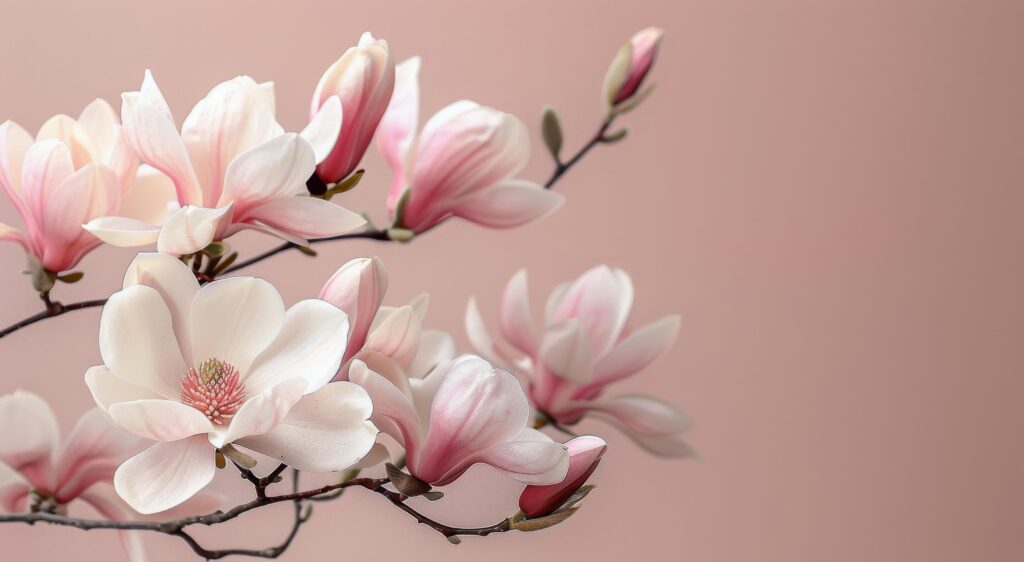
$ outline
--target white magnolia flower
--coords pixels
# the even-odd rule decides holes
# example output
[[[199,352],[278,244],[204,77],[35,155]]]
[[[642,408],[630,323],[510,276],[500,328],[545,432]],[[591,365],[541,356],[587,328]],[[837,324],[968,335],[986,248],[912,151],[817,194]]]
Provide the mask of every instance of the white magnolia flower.
[[[122,464],[114,476],[115,489],[127,503],[142,513],[161,511],[185,501],[211,481],[215,472],[215,450],[233,445],[275,458],[294,468],[316,472],[341,471],[357,462],[372,448],[378,430],[368,421],[373,407],[365,390],[349,382],[329,383],[341,364],[348,321],[346,314],[331,304],[316,299],[302,301],[287,310],[273,285],[254,277],[228,278],[200,287],[190,270],[179,260],[164,254],[140,254],[129,267],[122,290],[112,295],[103,311],[100,326],[100,350],[104,365],[89,368],[85,378],[96,402],[118,426],[158,443]]]

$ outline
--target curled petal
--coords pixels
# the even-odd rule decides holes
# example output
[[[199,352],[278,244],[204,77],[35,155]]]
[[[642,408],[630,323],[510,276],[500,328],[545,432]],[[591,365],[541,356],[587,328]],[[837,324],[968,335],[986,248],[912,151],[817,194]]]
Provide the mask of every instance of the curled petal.
[[[175,255],[187,255],[201,250],[213,242],[220,225],[221,220],[231,220],[224,217],[232,211],[232,204],[221,208],[212,209],[187,205],[176,211],[167,218],[162,227],[157,242],[157,247],[160,252]]]
[[[162,399],[149,399],[110,404],[107,411],[115,423],[122,428],[144,438],[164,442],[175,442],[199,434],[206,434],[213,430],[213,426],[207,417],[197,409],[179,402]]]
[[[212,480],[216,471],[213,450],[204,434],[168,443],[158,443],[123,463],[114,474],[114,485],[118,495],[137,511],[144,514],[152,514],[172,508],[188,500]]]
[[[231,420],[225,431],[218,431],[210,436],[211,443],[218,448],[246,437],[262,435],[272,430],[285,419],[289,412],[302,397],[307,387],[307,380],[297,377],[282,381],[249,398],[242,406]]]
[[[348,314],[350,325],[345,361],[362,348],[374,318],[383,301],[388,285],[388,276],[380,257],[353,259],[340,267],[325,284],[320,293],[319,298],[337,306]]]
[[[331,96],[319,109],[314,115],[307,126],[303,130],[299,135],[310,144],[314,151],[316,162],[320,163],[330,154],[336,143],[343,124],[343,111],[340,99],[336,96]]]
[[[492,466],[514,480],[533,485],[547,485],[560,482],[565,479],[569,465],[569,457],[566,446],[552,441],[533,429],[526,428],[518,439],[494,444],[470,457],[435,483],[442,486],[453,481],[474,463],[482,463]]]
[[[564,198],[561,194],[545,189],[541,186],[530,181],[509,179],[459,200],[453,209],[453,214],[475,223],[494,228],[511,228],[523,225],[543,217],[553,212],[564,203]]]

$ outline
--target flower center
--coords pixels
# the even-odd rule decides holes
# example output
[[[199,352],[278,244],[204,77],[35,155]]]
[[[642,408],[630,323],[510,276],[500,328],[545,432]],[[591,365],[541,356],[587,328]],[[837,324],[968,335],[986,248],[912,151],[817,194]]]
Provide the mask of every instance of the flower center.
[[[201,363],[198,370],[192,368],[182,377],[181,390],[181,402],[201,412],[215,425],[226,425],[244,403],[245,385],[239,381],[239,373],[232,365],[211,357]]]

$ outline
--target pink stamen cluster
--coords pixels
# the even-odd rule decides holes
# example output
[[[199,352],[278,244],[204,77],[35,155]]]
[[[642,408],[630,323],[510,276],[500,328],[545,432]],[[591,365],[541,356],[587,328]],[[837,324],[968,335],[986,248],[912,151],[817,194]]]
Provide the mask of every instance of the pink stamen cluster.
[[[215,425],[226,425],[244,402],[245,386],[239,379],[238,370],[228,363],[212,358],[203,361],[198,370],[192,368],[182,377],[181,402],[201,412]]]

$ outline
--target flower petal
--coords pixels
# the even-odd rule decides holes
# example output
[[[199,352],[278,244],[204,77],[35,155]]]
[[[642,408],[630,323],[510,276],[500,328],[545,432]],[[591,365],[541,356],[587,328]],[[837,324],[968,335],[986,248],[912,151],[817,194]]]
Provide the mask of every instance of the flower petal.
[[[602,265],[589,270],[579,277],[566,292],[554,313],[552,321],[557,322],[572,318],[578,319],[587,330],[591,346],[596,357],[604,356],[618,339],[628,319],[632,307],[633,297],[633,288],[631,280],[625,272]]]
[[[148,399],[110,404],[107,411],[115,423],[122,428],[144,438],[164,442],[173,442],[199,434],[205,434],[213,431],[214,427],[206,415],[194,408],[177,401],[162,399]]]
[[[99,407],[105,411],[111,404],[149,399],[160,399],[160,395],[153,391],[126,381],[112,374],[106,366],[101,365],[90,367],[85,374],[85,382],[91,393],[94,400]]]
[[[561,482],[566,476],[569,465],[569,457],[566,446],[552,441],[541,433],[526,427],[519,437],[511,441],[496,443],[464,460],[459,466],[441,478],[436,484],[443,485],[451,483],[473,464],[482,463],[492,466],[511,478],[520,482],[532,485],[547,485]]]
[[[610,421],[641,447],[656,455],[675,458],[692,457],[696,455],[693,449],[679,437],[679,434],[689,429],[692,423],[689,417],[673,405],[645,396],[620,396],[609,400],[569,404],[568,408],[576,407],[576,411],[593,414]]]
[[[19,230],[6,224],[0,223],[0,241],[8,241],[17,243],[22,246],[26,252],[31,252],[29,242],[23,233]]]
[[[27,152],[32,145],[34,140],[30,134],[17,124],[11,121],[5,121],[0,127],[0,186],[20,215],[25,217],[28,213],[21,186],[23,161]]]
[[[366,391],[358,386],[348,382],[334,382],[302,398],[291,410],[282,422],[267,433],[246,438],[239,441],[240,445],[273,457],[296,469],[315,472],[329,472],[342,470],[351,466],[364,457],[374,445],[377,433],[376,427],[366,419],[370,417],[373,406]]]
[[[524,269],[517,272],[508,283],[502,296],[499,320],[499,326],[504,336],[509,342],[523,353],[530,356],[536,355],[537,338],[531,313],[526,270]]]
[[[595,365],[594,383],[604,385],[629,376],[648,366],[674,343],[679,333],[680,316],[670,316],[649,324],[631,333],[619,343]]]
[[[396,440],[405,450],[408,459],[415,459],[419,453],[420,445],[420,421],[409,397],[393,383],[379,374],[367,368],[366,364],[359,360],[353,360],[348,377],[352,382],[364,388],[372,401],[373,407],[372,419],[381,430]]]
[[[239,215],[246,216],[245,211],[251,207],[276,198],[307,194],[306,183],[316,167],[316,158],[312,147],[296,133],[287,133],[271,139],[241,154],[231,162],[227,169],[224,190],[221,200],[222,204],[234,201],[239,205]]]
[[[57,446],[59,433],[56,419],[50,406],[39,396],[29,392],[17,391],[0,398],[0,434],[3,438],[0,448],[0,462],[17,471],[36,488],[50,490],[53,486],[53,457]]]
[[[529,519],[550,514],[561,506],[577,490],[581,487],[595,470],[601,457],[607,448],[605,441],[597,436],[584,435],[572,439],[565,443],[569,456],[569,467],[565,477],[560,483],[543,486],[527,486],[520,495],[519,504],[521,510]]]
[[[28,497],[32,486],[16,471],[4,463],[0,461],[0,512],[13,513],[25,511]]]
[[[114,375],[126,381],[149,390],[166,399],[177,400],[180,389],[180,379],[187,371],[172,328],[172,317],[159,291],[147,286],[136,284],[112,295],[104,307],[100,322],[100,352],[105,364]]]
[[[341,266],[331,277],[320,291],[319,298],[336,306],[347,313],[350,325],[345,356],[346,361],[362,348],[371,325],[381,305],[388,286],[388,273],[379,257],[353,259]]]
[[[186,364],[194,365],[189,325],[193,301],[199,290],[199,284],[191,270],[178,259],[166,254],[152,252],[137,254],[128,267],[123,282],[125,288],[137,285],[143,285],[153,288],[160,294],[170,313],[174,333]]]
[[[423,330],[420,337],[419,348],[416,355],[408,367],[408,371],[411,376],[422,377],[443,362],[451,360],[456,356],[456,348],[452,336],[446,332],[435,330]]]
[[[143,442],[136,437],[112,425],[101,409],[93,408],[84,414],[67,437],[57,458],[57,478],[58,486],[54,493],[56,500],[63,504],[73,500],[94,484],[101,481],[110,481],[117,467],[129,456],[143,449]]]
[[[254,360],[268,347],[282,329],[285,313],[284,302],[275,287],[265,280],[253,277],[235,277],[212,282],[200,288],[192,302],[190,318],[190,330],[193,352],[196,364],[211,358],[231,364],[242,375],[244,384],[250,385],[247,377]],[[257,393],[261,391],[250,387],[248,391]]]
[[[122,121],[126,140],[142,161],[161,171],[173,180],[180,205],[203,204],[202,193],[189,157],[170,110],[151,74],[147,69],[140,91],[122,93]]]
[[[545,334],[541,346],[541,360],[548,371],[555,376],[572,381],[578,384],[586,384],[592,380],[594,355],[584,327],[577,319],[570,319],[558,325],[550,327]]]
[[[224,217],[232,211],[232,205],[219,208],[208,208],[189,205],[184,206],[170,215],[163,224],[157,242],[157,248],[161,252],[173,255],[184,255],[198,252],[213,242],[222,220],[231,220]]]
[[[246,437],[262,435],[272,430],[281,422],[296,403],[303,397],[308,385],[306,379],[295,377],[278,383],[249,398],[236,413],[225,430],[218,431],[210,435],[211,444],[218,448]]]
[[[564,202],[564,195],[545,189],[538,184],[524,180],[509,179],[461,199],[454,205],[453,214],[471,222],[494,228],[511,228],[523,225],[548,215],[560,207]]]
[[[142,165],[139,169],[133,180],[129,185],[118,211],[119,215],[153,225],[158,225],[163,223],[169,215],[179,208],[173,182],[170,178],[157,170],[147,165]]]
[[[366,220],[360,215],[331,202],[303,195],[281,197],[261,204],[249,210],[243,220],[256,221],[288,234],[305,240],[328,237],[351,232],[365,226]]]
[[[136,515],[123,500],[119,497],[111,486],[101,485],[90,488],[80,498],[90,505],[103,517],[112,521],[129,521],[134,519]],[[118,533],[121,544],[130,562],[145,562],[146,558],[142,540],[143,532],[119,530]]]
[[[410,149],[414,141],[417,129],[419,116],[419,85],[418,76],[420,68],[420,57],[413,57],[398,64],[395,71],[395,88],[390,102],[377,130],[377,146],[392,170],[392,183],[388,193],[387,206],[389,213],[393,213],[407,181],[407,169],[410,164]]]
[[[379,325],[373,326],[363,346],[363,350],[377,352],[393,359],[403,366],[408,366],[416,356],[420,342],[421,326],[419,316],[413,307],[407,305],[398,308],[384,319]]]
[[[138,512],[148,514],[164,511],[180,504],[192,497],[212,480],[216,471],[213,450],[205,435],[196,436],[169,443],[158,443],[122,464],[115,473],[114,484],[119,496]]]
[[[150,224],[130,218],[115,216],[107,216],[93,219],[81,226],[103,242],[118,247],[138,247],[156,243],[160,235],[161,226]]]
[[[331,96],[319,109],[305,128],[301,131],[300,136],[310,144],[314,151],[315,159],[318,164],[328,157],[338,140],[343,123],[342,103],[339,97]]]
[[[345,351],[344,341],[348,330],[348,316],[335,306],[320,300],[310,299],[299,302],[286,312],[280,331],[253,362],[244,382],[250,392],[258,392],[280,381],[299,376],[308,382],[306,393],[314,392],[329,382],[338,371]]]

